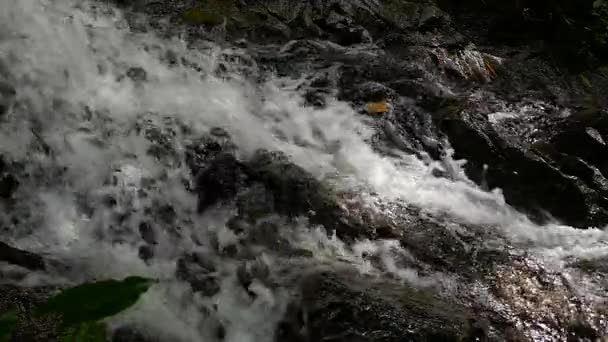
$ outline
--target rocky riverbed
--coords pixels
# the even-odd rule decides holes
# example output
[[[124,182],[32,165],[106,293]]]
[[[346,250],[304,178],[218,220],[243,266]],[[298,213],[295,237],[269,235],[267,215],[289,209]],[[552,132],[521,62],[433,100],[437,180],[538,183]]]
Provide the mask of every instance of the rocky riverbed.
[[[502,17],[500,12],[427,0],[313,0],[123,1],[22,0],[1,5],[0,23],[0,314],[16,303],[27,317],[29,307],[61,288],[94,279],[140,275],[160,280],[132,309],[106,322],[114,341],[596,341],[608,338],[606,297],[608,200],[607,109],[608,72],[600,66],[574,72],[552,54],[550,42],[517,30],[520,43],[507,39],[486,21]],[[12,336],[13,341],[57,341],[56,321],[29,321]],[[368,103],[381,103],[387,111],[368,114]]]

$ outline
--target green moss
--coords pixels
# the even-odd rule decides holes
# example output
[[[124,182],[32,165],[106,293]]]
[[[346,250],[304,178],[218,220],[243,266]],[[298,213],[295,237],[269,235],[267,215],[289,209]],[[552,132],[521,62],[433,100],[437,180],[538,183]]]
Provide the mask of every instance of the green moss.
[[[462,112],[466,109],[467,105],[466,99],[455,97],[442,97],[438,96],[432,98],[428,100],[423,103],[423,107],[428,110],[432,112],[436,115],[444,119],[458,118]]]
[[[226,17],[198,8],[194,8],[186,11],[183,15],[183,19],[186,23],[194,25],[202,25],[215,26],[219,25],[223,23]]]
[[[230,19],[236,11],[232,0],[207,0],[201,2],[198,6],[188,9],[183,13],[182,18],[187,24],[199,25],[216,26],[222,24],[226,20]]]

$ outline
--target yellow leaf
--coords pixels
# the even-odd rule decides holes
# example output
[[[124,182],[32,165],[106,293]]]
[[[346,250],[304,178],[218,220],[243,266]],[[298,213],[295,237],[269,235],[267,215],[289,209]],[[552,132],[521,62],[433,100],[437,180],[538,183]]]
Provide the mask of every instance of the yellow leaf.
[[[497,75],[496,71],[494,67],[490,61],[484,61],[485,66],[488,71],[489,71],[492,76],[497,77]]]
[[[386,101],[383,101],[379,102],[368,102],[367,105],[367,112],[370,114],[376,114],[385,113],[389,111],[387,102]]]

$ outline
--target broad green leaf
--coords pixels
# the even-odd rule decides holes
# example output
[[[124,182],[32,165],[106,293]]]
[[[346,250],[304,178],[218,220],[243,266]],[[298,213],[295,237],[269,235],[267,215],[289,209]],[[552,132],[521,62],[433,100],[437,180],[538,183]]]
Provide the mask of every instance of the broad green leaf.
[[[1,315],[0,316],[0,341],[4,342],[5,341],[9,341],[16,326],[18,319],[16,311],[10,311]]]
[[[135,304],[142,294],[147,291],[153,282],[152,280],[136,276],[128,277],[121,281],[117,280],[107,280],[84,284],[71,288],[65,290],[45,303],[35,308],[34,312],[37,316],[54,313],[62,315],[64,326],[70,326],[77,325],[84,322],[95,321],[117,314]]]
[[[61,335],[61,342],[106,342],[106,330],[105,325],[97,322],[84,322],[69,328],[64,331]]]

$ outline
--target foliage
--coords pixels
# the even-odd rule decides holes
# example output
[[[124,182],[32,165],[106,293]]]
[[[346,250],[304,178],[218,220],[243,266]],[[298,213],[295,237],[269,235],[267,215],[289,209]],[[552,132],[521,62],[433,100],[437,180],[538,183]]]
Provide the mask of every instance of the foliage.
[[[119,313],[132,305],[139,299],[140,295],[146,291],[151,284],[150,280],[139,277],[127,277],[123,281],[113,280],[106,280],[93,283],[89,283],[65,290],[42,305],[38,307],[34,311],[36,315],[41,315],[55,313],[61,314],[63,318],[63,324],[69,326],[89,321],[95,321]]]
[[[50,315],[59,315],[62,319],[62,324],[59,333],[62,341],[67,342],[75,341],[82,342],[94,342],[105,341],[105,326],[97,321],[117,314],[134,305],[142,294],[146,292],[153,283],[150,279],[135,276],[131,276],[120,281],[114,279],[82,284],[75,287],[66,289],[43,303],[33,308],[33,317],[40,317]],[[0,341],[8,340],[18,323],[16,312],[12,311],[0,316]]]
[[[10,311],[0,316],[0,341],[9,341],[13,331],[15,327],[18,320],[17,313],[16,311]]]
[[[102,342],[106,341],[106,330],[104,325],[100,323],[96,322],[84,322],[75,326],[65,329],[61,336],[60,342]]]
[[[594,31],[594,35],[597,43],[604,45],[608,44],[608,0],[594,0],[592,14],[595,17],[596,27]]]

